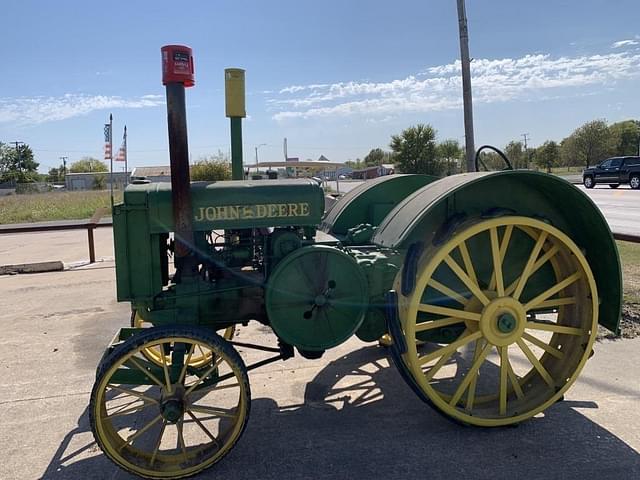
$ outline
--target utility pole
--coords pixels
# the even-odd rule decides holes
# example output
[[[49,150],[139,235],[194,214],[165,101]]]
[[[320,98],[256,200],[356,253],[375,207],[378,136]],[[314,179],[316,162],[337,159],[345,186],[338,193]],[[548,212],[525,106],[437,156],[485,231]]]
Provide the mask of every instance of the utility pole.
[[[63,180],[65,180],[67,168],[66,169],[66,164],[68,157],[69,156],[60,156],[59,159],[60,160],[63,162],[63,169],[62,176]]]
[[[468,33],[466,13],[465,0],[457,0],[457,4],[459,28],[461,59],[462,78],[463,90],[463,105],[464,113],[465,135],[466,157],[467,171],[471,172],[475,171],[475,161],[474,163],[475,149],[473,119],[470,62],[468,39]]]
[[[523,137],[524,141],[524,146],[525,156],[527,163],[526,168],[529,169],[530,167],[530,160],[529,156],[528,147],[529,134],[528,133],[524,133],[520,135]]]
[[[259,171],[259,166],[258,153],[258,149],[262,146],[263,146],[267,145],[263,143],[256,146],[255,147],[255,151],[256,169],[256,173],[260,172]]]

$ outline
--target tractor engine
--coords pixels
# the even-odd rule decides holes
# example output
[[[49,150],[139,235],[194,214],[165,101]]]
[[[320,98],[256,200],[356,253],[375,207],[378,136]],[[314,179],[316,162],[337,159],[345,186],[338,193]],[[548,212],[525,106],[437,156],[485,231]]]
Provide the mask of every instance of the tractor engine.
[[[231,323],[239,318],[255,319],[268,324],[263,307],[264,286],[278,263],[287,255],[303,246],[313,244],[316,230],[324,211],[324,197],[322,189],[311,179],[273,181],[193,182],[190,188],[192,208],[193,242],[191,248],[198,273],[196,282],[191,286],[198,294],[192,297],[197,313],[194,323],[215,325]],[[117,287],[118,301],[133,301],[135,311],[148,322],[173,323],[181,312],[174,301],[179,287],[174,277],[176,273],[170,260],[175,250],[175,229],[172,211],[171,185],[167,183],[131,185],[125,192],[123,203],[114,207]]]

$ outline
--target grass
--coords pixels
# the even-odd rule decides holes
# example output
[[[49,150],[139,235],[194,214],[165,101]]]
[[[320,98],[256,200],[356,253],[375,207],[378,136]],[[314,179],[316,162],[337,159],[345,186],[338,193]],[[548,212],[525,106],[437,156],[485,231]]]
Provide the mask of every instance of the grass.
[[[71,191],[69,192],[55,192],[31,194],[13,195],[0,197],[0,224],[25,223],[56,220],[85,219],[91,217],[98,208],[105,207],[110,207],[110,191]],[[114,192],[115,201],[119,201],[122,197],[122,192]]]
[[[640,303],[640,244],[618,241],[617,243],[622,266],[623,278],[623,290],[624,301],[628,303]]]

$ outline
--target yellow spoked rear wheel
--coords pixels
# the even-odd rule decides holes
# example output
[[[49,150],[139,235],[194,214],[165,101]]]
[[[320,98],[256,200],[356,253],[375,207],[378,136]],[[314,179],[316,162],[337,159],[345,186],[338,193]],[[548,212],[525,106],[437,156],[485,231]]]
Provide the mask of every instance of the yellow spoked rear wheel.
[[[151,361],[161,367],[163,362],[161,350],[156,347],[148,347],[143,353],[147,359]],[[204,351],[196,351],[190,360],[190,366],[199,367],[205,364],[210,360]],[[151,323],[147,322],[134,310],[131,317],[131,326],[135,328],[143,328],[152,327]],[[230,326],[225,329],[221,335],[227,340],[232,340],[235,333],[235,326]]]
[[[90,423],[97,443],[111,460],[128,471],[147,478],[181,478],[195,474],[219,461],[235,444],[245,427],[250,410],[250,393],[246,368],[240,357],[230,344],[219,336],[202,329],[186,328],[152,328],[130,338],[101,363],[92,393],[90,408]],[[147,360],[145,349],[157,348],[167,353],[161,357],[166,361],[160,368]],[[210,362],[198,369],[191,367],[189,360],[199,350],[206,352]]]
[[[515,216],[476,221],[468,224],[443,245],[427,247],[418,264],[415,288],[407,297],[399,296],[399,314],[408,349],[403,360],[420,388],[441,411],[463,422],[481,426],[498,426],[520,422],[539,413],[557,401],[577,378],[591,352],[597,329],[598,297],[594,277],[582,252],[566,234],[546,223],[532,218]],[[425,336],[440,333],[444,327],[456,333],[451,343],[439,343],[438,336],[432,342],[420,345]],[[396,290],[400,290],[401,273],[396,279]]]

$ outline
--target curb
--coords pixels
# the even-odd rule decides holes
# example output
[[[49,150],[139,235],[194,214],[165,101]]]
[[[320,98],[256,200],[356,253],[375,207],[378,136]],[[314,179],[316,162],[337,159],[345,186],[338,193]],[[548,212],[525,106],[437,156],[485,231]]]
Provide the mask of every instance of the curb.
[[[0,265],[0,275],[10,275],[26,273],[38,273],[58,271],[62,271],[64,268],[63,262],[59,261],[51,261],[47,262],[41,262],[25,264],[5,265]]]

